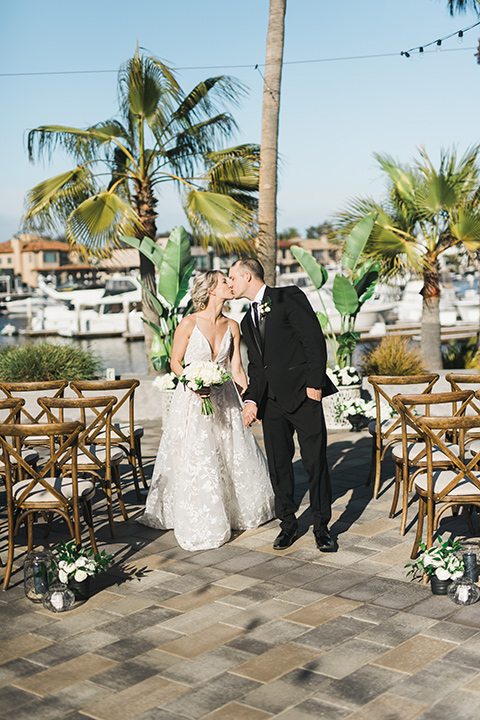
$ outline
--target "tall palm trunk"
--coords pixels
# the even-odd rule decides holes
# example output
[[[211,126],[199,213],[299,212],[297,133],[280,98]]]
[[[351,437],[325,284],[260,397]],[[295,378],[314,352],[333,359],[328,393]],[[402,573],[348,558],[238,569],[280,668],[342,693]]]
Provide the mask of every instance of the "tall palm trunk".
[[[440,301],[440,286],[439,282],[440,274],[438,260],[432,259],[428,262],[428,266],[424,273],[424,285],[421,293],[423,297],[423,304],[421,326],[421,353],[425,368],[431,371],[441,369],[443,364],[441,349]]]
[[[144,227],[146,236],[155,241],[156,229],[156,225],[155,220],[157,215],[155,208],[157,201],[153,194],[150,183],[145,183],[143,186],[139,187],[138,192],[134,199],[136,209]],[[139,252],[140,266],[140,275],[143,286],[142,289],[142,313],[144,318],[158,325],[159,319],[158,314],[152,304],[150,299],[145,291],[145,287],[156,296],[156,286],[155,267],[152,261],[147,258],[143,253]],[[153,336],[153,332],[150,326],[144,322],[144,329],[147,363],[147,369],[149,373],[155,372],[151,360],[151,351]],[[143,238],[142,234],[139,239]]]
[[[284,23],[286,8],[286,0],[270,0],[270,8],[266,52],[266,60],[262,116],[262,128],[260,158],[259,189],[259,231],[257,245],[258,258],[264,267],[267,284],[275,285],[277,240],[276,235],[278,136],[280,99],[284,38]]]

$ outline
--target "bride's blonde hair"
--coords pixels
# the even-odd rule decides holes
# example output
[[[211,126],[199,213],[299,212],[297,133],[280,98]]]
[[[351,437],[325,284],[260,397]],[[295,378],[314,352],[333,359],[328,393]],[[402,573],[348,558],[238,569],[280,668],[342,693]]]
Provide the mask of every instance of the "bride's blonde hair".
[[[215,287],[218,281],[219,274],[219,270],[207,270],[205,271],[201,271],[194,279],[191,292],[191,298],[196,311],[204,310],[208,304],[210,290]]]

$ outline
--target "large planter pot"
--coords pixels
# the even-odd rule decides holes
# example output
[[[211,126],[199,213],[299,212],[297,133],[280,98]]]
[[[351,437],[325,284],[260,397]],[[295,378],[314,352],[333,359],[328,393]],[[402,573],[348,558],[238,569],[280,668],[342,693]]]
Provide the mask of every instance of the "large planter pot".
[[[336,405],[340,401],[351,399],[360,398],[361,394],[361,384],[356,385],[342,386],[338,386],[338,393],[329,396],[322,401],[326,425],[327,429],[335,430],[336,429],[342,430],[344,429],[349,430],[351,425],[347,417],[335,418]]]
[[[431,575],[430,580],[431,590],[433,594],[438,595],[447,595],[448,591],[448,588],[451,583],[451,579],[441,580],[435,575]]]
[[[73,592],[75,597],[75,601],[84,602],[89,599],[90,595],[90,577],[87,577],[84,581],[77,581],[73,578],[68,579],[68,585],[69,589]]]

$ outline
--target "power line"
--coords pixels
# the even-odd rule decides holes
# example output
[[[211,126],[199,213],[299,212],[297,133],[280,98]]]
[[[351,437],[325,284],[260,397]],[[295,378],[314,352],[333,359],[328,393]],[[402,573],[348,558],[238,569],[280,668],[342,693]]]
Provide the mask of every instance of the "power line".
[[[436,44],[439,41],[434,41],[425,45],[405,51],[392,53],[385,53],[348,56],[341,56],[306,60],[290,61],[284,61],[282,66],[293,65],[323,63],[331,62],[350,61],[395,57],[402,55],[407,56],[408,53]],[[106,69],[101,70],[83,70],[61,71],[26,72],[4,73],[0,73],[0,77],[54,76],[59,75],[71,75],[113,73],[117,74],[119,70]],[[251,64],[227,65],[201,66],[188,66],[175,68],[176,71],[195,70],[243,69],[252,69],[256,70],[261,67],[265,67],[265,63],[249,63]],[[444,48],[443,52],[461,52],[469,50],[476,50],[476,47]],[[443,39],[444,40],[459,34],[457,32]],[[479,21],[476,25],[480,25]]]

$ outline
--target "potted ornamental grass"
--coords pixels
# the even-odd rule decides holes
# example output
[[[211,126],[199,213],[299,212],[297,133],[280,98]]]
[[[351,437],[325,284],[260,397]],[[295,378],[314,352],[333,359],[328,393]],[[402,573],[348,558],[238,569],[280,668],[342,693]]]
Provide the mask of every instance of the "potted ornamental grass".
[[[439,536],[437,545],[427,549],[425,543],[419,543],[420,554],[411,562],[406,564],[405,568],[409,568],[407,575],[412,575],[412,579],[416,577],[420,574],[427,574],[430,579],[431,589],[433,594],[447,594],[449,584],[454,580],[460,579],[464,574],[464,565],[462,560],[457,556],[462,548],[462,544],[458,541],[452,541],[451,537],[446,540]]]

